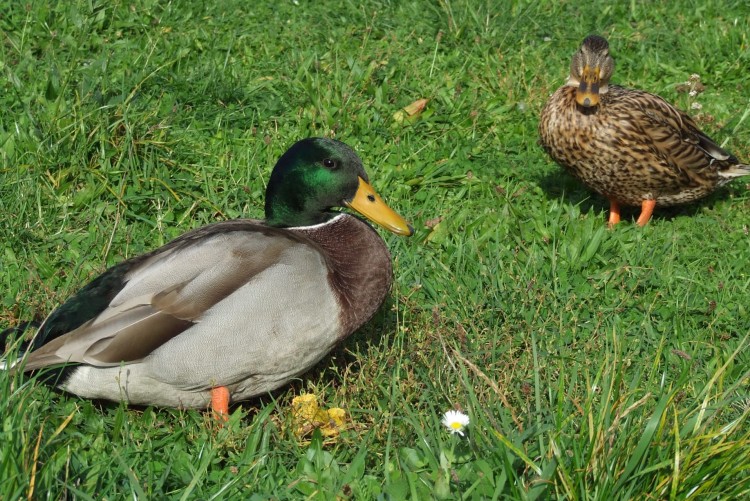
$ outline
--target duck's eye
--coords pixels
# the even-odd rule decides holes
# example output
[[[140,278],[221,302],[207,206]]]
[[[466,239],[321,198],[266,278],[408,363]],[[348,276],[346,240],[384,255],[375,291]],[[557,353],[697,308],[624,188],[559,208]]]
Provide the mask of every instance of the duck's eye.
[[[324,167],[328,168],[332,168],[336,167],[336,163],[334,160],[327,158],[325,159],[324,159],[322,163],[323,163]]]

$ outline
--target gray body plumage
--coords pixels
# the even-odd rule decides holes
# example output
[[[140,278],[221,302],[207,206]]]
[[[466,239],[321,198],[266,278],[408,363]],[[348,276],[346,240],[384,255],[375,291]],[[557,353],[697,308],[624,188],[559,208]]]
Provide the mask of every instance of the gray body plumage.
[[[47,340],[25,360],[24,370],[40,369],[65,363],[78,363],[66,371],[59,387],[83,397],[125,401],[129,403],[181,407],[206,407],[213,386],[227,386],[233,402],[269,392],[308,370],[341,341],[373,316],[387,294],[391,280],[390,256],[383,241],[369,225],[355,217],[343,213],[325,223],[310,227],[283,229],[269,227],[258,221],[240,220],[214,224],[191,232],[150,254],[125,262],[122,287],[100,313],[71,331]],[[74,296],[70,301],[86,301],[85,297]]]

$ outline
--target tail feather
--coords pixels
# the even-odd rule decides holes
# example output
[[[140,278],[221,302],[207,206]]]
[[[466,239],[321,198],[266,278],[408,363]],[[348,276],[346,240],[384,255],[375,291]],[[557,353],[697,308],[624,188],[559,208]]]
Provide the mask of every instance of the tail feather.
[[[750,165],[742,164],[735,164],[726,169],[719,171],[720,177],[730,179],[750,175]]]

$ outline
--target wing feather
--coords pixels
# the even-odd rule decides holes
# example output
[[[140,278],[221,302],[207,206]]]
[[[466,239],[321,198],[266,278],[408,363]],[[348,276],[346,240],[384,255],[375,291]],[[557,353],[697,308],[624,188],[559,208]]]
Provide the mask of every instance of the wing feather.
[[[260,226],[256,224],[246,228],[231,222],[211,226],[225,225],[224,231],[205,231],[212,226],[203,228],[202,239],[191,232],[151,254],[136,259],[132,267],[125,274],[125,284],[99,314],[70,331],[55,337],[27,357],[25,371],[68,362],[86,363],[97,366],[110,366],[135,362],[142,359],[173,338],[188,331],[208,309],[243,287],[251,286],[254,277],[278,263],[284,251],[296,245],[311,245],[293,234]]]
[[[714,162],[730,164],[735,164],[739,161],[699,129],[691,117],[673,106],[658,96],[642,91],[630,91],[638,94],[633,96],[631,104],[638,108],[642,114],[643,132],[650,137],[657,154],[676,170],[691,178],[702,173],[706,169],[719,167]]]

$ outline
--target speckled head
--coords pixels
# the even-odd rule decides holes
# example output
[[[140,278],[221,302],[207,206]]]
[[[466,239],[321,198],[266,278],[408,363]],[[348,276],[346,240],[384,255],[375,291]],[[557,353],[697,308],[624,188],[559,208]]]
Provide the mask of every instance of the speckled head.
[[[614,60],[609,54],[609,46],[606,39],[597,35],[589,35],[583,42],[579,50],[574,54],[571,64],[570,75],[566,85],[577,88],[576,95],[576,102],[581,106],[588,108],[599,105],[601,95],[607,94],[609,81],[614,71]]]

